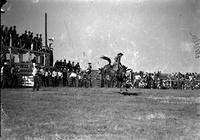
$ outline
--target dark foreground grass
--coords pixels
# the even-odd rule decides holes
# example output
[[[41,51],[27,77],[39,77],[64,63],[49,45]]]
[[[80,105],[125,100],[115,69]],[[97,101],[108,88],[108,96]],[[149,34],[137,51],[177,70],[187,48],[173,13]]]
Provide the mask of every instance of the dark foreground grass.
[[[2,125],[1,127],[2,139],[9,140],[64,140],[68,139],[77,140],[120,140],[122,139],[127,140],[131,139],[140,140],[200,140],[200,118],[198,114],[199,96],[200,98],[199,90],[194,91],[170,90],[155,90],[133,89],[128,92],[128,94],[120,94],[118,89],[87,89],[81,88],[77,89],[71,88],[45,88],[40,91],[32,92],[31,89],[5,89],[1,90],[2,104],[5,115],[2,115]]]

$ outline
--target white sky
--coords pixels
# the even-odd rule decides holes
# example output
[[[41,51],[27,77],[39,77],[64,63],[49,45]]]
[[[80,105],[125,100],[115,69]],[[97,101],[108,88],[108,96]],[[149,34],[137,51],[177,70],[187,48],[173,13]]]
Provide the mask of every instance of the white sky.
[[[6,12],[2,17],[2,23],[6,25],[16,25],[19,33],[21,33],[25,30],[31,30],[35,33],[43,33],[44,37],[44,13],[48,12],[48,37],[55,37],[55,49],[54,47],[55,60],[65,59],[70,60],[79,61],[82,67],[86,67],[88,62],[91,61],[94,68],[101,67],[107,62],[99,59],[99,56],[106,55],[112,58],[119,52],[125,53],[122,59],[122,63],[132,68],[136,71],[140,70],[149,71],[155,71],[160,70],[166,72],[175,72],[179,71],[184,72],[200,72],[200,59],[195,59],[190,32],[200,37],[200,0],[116,0],[16,0],[8,0],[8,2],[4,8]]]

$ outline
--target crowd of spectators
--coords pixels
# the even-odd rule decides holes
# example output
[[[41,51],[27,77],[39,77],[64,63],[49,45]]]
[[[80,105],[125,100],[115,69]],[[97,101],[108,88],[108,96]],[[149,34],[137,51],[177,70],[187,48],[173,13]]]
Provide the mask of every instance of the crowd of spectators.
[[[91,69],[92,71],[91,63],[88,64],[88,68],[86,70],[82,70],[78,61],[75,65],[75,61],[68,61],[66,64],[66,60],[62,61],[61,59],[60,61],[56,61],[53,67],[47,68],[37,65],[38,70],[38,74],[40,82],[40,86],[47,87],[51,86],[52,87],[57,87],[61,86],[66,87],[64,86],[75,87],[91,87]],[[22,81],[21,77],[22,77],[20,68],[16,67],[15,68],[15,65],[10,66],[6,61],[1,69],[1,87],[4,88],[15,88],[20,87]],[[32,66],[31,71],[34,71],[34,65],[36,65],[34,59],[32,61]]]
[[[160,72],[148,73],[149,72],[143,73],[145,72],[140,72],[138,73],[132,73],[131,80],[130,79],[128,80],[129,82],[133,88],[148,88],[167,89],[200,89],[200,74],[194,73],[186,73],[184,74],[179,72],[177,73],[168,74],[164,74]]]
[[[25,30],[26,31],[22,34],[18,34],[16,27],[17,26],[6,27],[8,26],[1,25],[1,39],[2,37],[1,45],[9,46],[13,47],[26,49],[31,50],[39,51],[42,50],[42,45],[43,47],[42,40],[42,34],[39,35],[39,34],[34,35],[33,32]]]
[[[127,86],[128,86],[132,88],[137,88],[160,89],[200,89],[200,74],[194,73],[187,73],[183,74],[179,72],[178,73],[166,74],[161,73],[160,71],[158,72],[151,73],[145,72],[139,71],[141,72],[134,72],[130,71],[126,74],[127,80],[126,79]],[[88,64],[88,68],[86,70],[82,70],[79,63],[77,61],[76,65],[75,62],[71,61],[66,62],[66,60],[59,60],[61,61],[56,61],[53,67],[47,68],[43,67],[39,67],[40,86],[49,87],[49,86],[56,87],[62,86],[65,87],[67,86],[72,87],[91,87],[92,83],[91,79],[95,79],[95,77],[92,77],[91,72],[92,70],[91,63]],[[18,79],[20,76],[20,69],[14,66],[13,64],[10,68],[10,65],[4,65],[1,69],[1,87],[4,87],[2,88],[8,87],[13,88],[20,87],[20,84]],[[108,87],[105,83],[100,86],[104,87]]]
[[[62,61],[62,60],[59,61],[57,60],[52,68],[47,69],[49,68],[40,67],[39,70],[39,74],[41,81],[41,86],[48,87],[50,86],[55,87],[63,86],[63,87],[67,86],[72,87],[90,87],[91,85],[90,79],[91,77],[91,72],[92,68],[90,62],[86,71],[82,70],[78,61],[75,65],[75,63],[73,60],[71,63],[70,59],[67,63],[66,60]]]

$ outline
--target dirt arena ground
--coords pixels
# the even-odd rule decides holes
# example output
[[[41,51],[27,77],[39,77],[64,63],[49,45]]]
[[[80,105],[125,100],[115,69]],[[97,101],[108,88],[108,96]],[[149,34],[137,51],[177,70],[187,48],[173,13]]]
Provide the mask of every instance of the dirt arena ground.
[[[1,89],[1,98],[3,110],[1,112],[1,139],[6,140],[200,140],[200,90],[162,90],[132,89],[128,91],[128,93],[120,94],[119,89],[105,88],[43,88],[39,91],[32,92],[32,88],[25,88],[21,89]]]

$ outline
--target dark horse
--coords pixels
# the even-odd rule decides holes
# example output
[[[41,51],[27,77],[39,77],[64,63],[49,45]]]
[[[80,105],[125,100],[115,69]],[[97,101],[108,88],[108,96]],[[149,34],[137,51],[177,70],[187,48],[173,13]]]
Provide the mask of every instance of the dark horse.
[[[126,66],[123,65],[118,68],[120,69],[116,70],[114,68],[112,64],[111,66],[111,59],[109,57],[104,56],[100,57],[100,58],[107,61],[108,61],[109,64],[105,65],[104,67],[100,69],[104,82],[107,81],[108,77],[111,84],[111,87],[115,86],[116,82],[115,84],[116,81],[119,88],[120,86],[120,91],[122,91],[122,88],[125,87],[127,92],[127,89],[125,85],[126,83],[126,71],[128,70]]]

